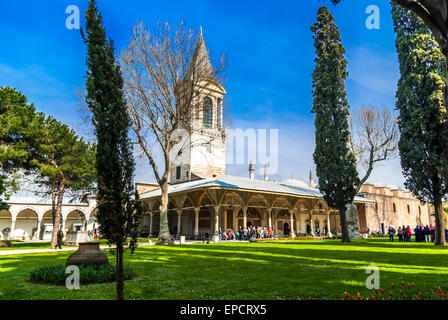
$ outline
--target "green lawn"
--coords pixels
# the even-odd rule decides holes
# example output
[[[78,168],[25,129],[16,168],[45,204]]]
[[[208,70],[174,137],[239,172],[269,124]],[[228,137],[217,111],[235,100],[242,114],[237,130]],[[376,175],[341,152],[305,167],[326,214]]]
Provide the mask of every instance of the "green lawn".
[[[12,242],[13,246],[14,247],[0,247],[0,251],[7,250],[17,250],[38,249],[51,249],[50,242],[25,242],[13,240]],[[158,238],[149,239],[145,238],[139,238],[137,239],[139,243],[147,243],[151,240],[156,243],[157,239]],[[107,240],[102,239],[98,241],[100,242],[100,245],[107,245]],[[66,246],[63,243],[63,247],[77,247],[75,246]]]
[[[375,265],[379,267],[381,272],[381,286],[388,290],[392,282],[399,284],[402,280],[415,283],[419,289],[428,291],[439,286],[446,289],[448,285],[448,248],[436,248],[433,244],[417,243],[390,243],[383,240],[359,240],[347,245],[341,244],[339,240],[308,241],[298,241],[262,243],[230,243],[140,247],[133,256],[126,252],[125,263],[133,268],[139,275],[138,279],[126,281],[125,292],[127,299],[305,299],[312,297],[327,299],[341,299],[346,290],[352,293],[368,294],[372,292],[365,288],[365,281],[368,275],[365,271],[366,266]],[[52,253],[0,256],[0,299],[115,299],[115,284],[105,284],[81,286],[81,290],[69,290],[64,287],[31,284],[27,281],[30,271],[38,266],[64,263],[71,252],[57,252]],[[113,256],[109,261],[114,262]]]

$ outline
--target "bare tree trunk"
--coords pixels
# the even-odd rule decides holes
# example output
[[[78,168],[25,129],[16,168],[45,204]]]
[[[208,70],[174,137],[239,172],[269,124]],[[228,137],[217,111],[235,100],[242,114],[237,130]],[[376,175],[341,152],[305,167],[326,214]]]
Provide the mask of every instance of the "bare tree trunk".
[[[445,218],[441,201],[436,201],[439,203],[434,203],[435,215],[436,224],[435,229],[435,245],[439,245],[444,246],[446,245],[445,228],[446,228]]]
[[[158,238],[159,238],[157,244],[164,244],[171,243],[171,236],[169,231],[168,218],[168,205],[169,201],[168,194],[168,184],[166,180],[165,181],[162,185],[161,191],[162,193],[161,197],[160,214],[160,229]]]
[[[58,189],[57,202],[55,215],[54,219],[52,235],[51,244],[52,247],[55,247],[57,243],[57,234],[59,229],[61,218],[62,208],[63,198],[65,187],[64,183],[61,183]]]
[[[117,300],[124,300],[124,277],[123,256],[123,243],[124,242],[120,241],[117,243],[116,252],[116,274],[117,296]]]
[[[345,243],[349,243],[350,241],[350,239],[348,231],[346,215],[346,207],[339,208],[340,214],[342,237],[342,242]]]

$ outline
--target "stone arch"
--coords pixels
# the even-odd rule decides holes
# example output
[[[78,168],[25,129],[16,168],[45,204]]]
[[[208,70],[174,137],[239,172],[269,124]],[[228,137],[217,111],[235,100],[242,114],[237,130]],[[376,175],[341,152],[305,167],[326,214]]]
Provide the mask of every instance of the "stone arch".
[[[64,233],[74,231],[84,231],[86,227],[86,220],[87,218],[85,213],[79,209],[75,209],[70,211],[66,214],[64,219],[65,223],[65,228]]]
[[[43,240],[47,240],[49,241],[51,240],[53,225],[53,218],[52,209],[50,209],[43,212],[41,219],[41,230],[40,232],[39,239]],[[60,222],[62,226],[62,219]]]
[[[98,209],[96,206],[89,214],[87,220],[87,231],[94,231],[96,228],[97,230],[99,226],[97,218]]]
[[[6,210],[0,210],[0,239],[7,239],[11,236],[10,235],[12,224],[12,214],[10,211]]]
[[[24,207],[16,214],[15,219],[15,227],[10,237],[14,239],[26,240],[30,240],[37,239],[38,235],[37,233],[38,227],[39,216],[38,211],[31,207]]]

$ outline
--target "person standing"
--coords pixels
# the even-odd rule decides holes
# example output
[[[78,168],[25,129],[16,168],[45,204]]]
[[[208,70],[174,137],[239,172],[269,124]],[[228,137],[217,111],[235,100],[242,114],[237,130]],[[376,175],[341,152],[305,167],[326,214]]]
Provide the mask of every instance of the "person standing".
[[[401,226],[399,226],[398,230],[397,234],[398,232],[398,236],[399,242],[403,242],[403,228],[402,230]]]
[[[407,235],[407,242],[411,242],[411,238],[412,234],[409,224],[406,229]]]
[[[55,247],[55,249],[62,249],[62,243],[64,236],[64,234],[62,230],[63,229],[59,229],[57,233],[57,243]]]
[[[389,236],[389,240],[390,242],[394,242],[394,236],[395,230],[391,227],[390,226],[388,230]]]

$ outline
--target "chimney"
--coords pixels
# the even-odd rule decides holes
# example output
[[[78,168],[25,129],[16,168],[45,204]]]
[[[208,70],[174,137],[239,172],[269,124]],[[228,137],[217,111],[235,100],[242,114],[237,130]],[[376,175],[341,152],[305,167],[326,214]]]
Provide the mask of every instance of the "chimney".
[[[249,177],[250,179],[254,179],[254,166],[252,162],[252,160],[250,160],[249,171]]]
[[[264,180],[267,181],[269,180],[268,174],[268,170],[266,165],[265,164],[264,175]]]

